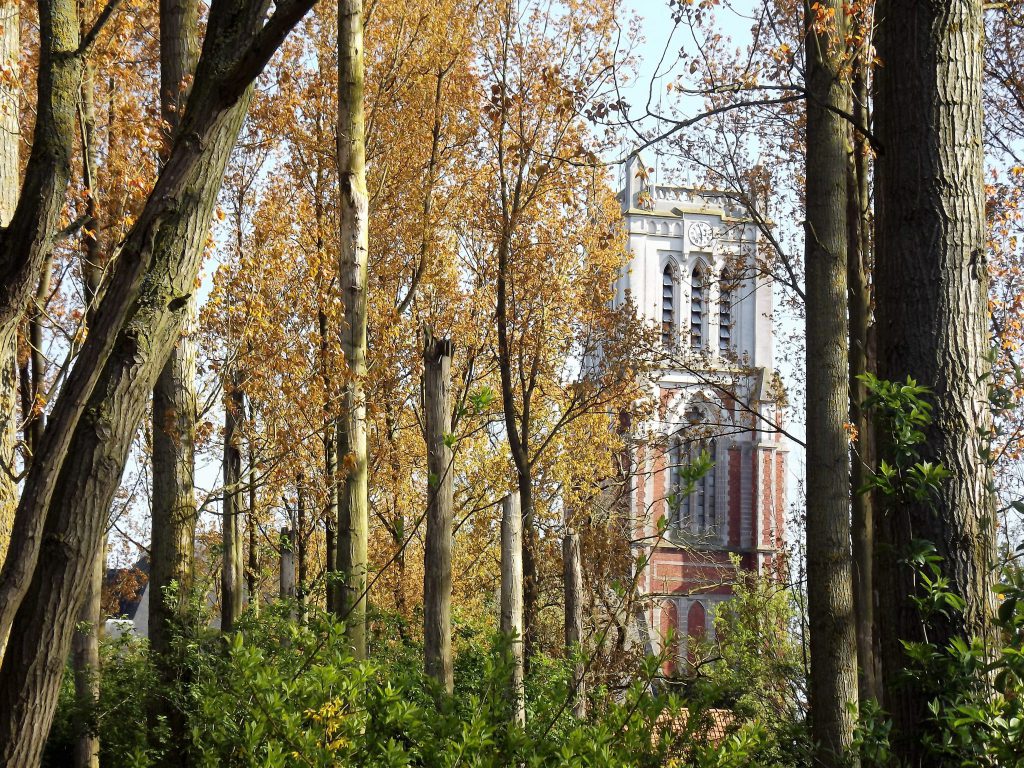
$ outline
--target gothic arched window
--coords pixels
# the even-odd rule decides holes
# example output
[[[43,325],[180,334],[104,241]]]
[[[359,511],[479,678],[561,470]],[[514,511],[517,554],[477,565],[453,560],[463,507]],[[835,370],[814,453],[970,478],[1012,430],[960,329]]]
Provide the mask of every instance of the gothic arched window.
[[[705,474],[698,479],[688,488],[683,488],[681,462],[694,463],[706,452],[712,462],[716,460],[716,441],[712,439],[691,441],[685,451],[677,444],[672,444],[672,465],[676,470],[670,474],[670,488],[675,489],[678,511],[676,516],[677,524],[681,531],[701,537],[716,537],[720,534],[716,512],[716,467],[713,463]]]
[[[694,519],[697,535],[713,534],[715,530],[715,468],[713,465],[698,482],[694,495]],[[715,439],[701,441],[697,447],[696,456],[706,451],[713,462],[715,458]]]
[[[702,348],[705,342],[704,333],[705,289],[704,274],[699,264],[692,271],[691,282],[691,314],[690,327],[691,347],[696,348]]]
[[[720,283],[719,306],[719,346],[720,352],[727,352],[731,349],[732,343],[732,294],[731,287],[724,277]]]
[[[676,283],[672,267],[671,263],[665,267],[663,274],[662,319],[662,329],[661,333],[662,343],[667,345],[672,343],[675,338],[676,316]]]

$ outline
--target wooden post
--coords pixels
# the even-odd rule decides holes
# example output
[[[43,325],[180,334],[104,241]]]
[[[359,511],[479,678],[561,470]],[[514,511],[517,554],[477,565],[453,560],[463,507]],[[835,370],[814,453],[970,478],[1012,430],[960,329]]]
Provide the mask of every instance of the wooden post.
[[[568,528],[563,538],[563,569],[565,616],[565,646],[567,654],[578,654],[581,650],[583,631],[583,584],[579,534]],[[573,700],[572,710],[575,717],[582,719],[586,718],[585,670],[582,661],[574,665],[571,693]]]
[[[296,593],[293,531],[286,526],[281,529],[280,550],[280,596],[282,600],[294,600]]]
[[[424,327],[424,342],[423,402],[428,473],[428,505],[426,527],[424,581],[424,636],[426,673],[440,682],[450,695],[453,690],[453,671],[451,641],[450,611],[452,584],[453,454],[448,434],[451,422],[451,364],[453,345],[449,339],[435,339],[429,328]]]
[[[523,645],[523,542],[519,492],[513,492],[502,499],[501,547],[501,632],[512,637],[511,645],[512,661],[511,692],[514,709],[514,721],[521,726],[525,725],[524,658]]]

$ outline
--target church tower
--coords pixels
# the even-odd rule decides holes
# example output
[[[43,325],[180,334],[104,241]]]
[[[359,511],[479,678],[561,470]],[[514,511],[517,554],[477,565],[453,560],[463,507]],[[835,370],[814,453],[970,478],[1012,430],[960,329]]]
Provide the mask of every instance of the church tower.
[[[627,161],[625,189],[621,193],[631,259],[616,287],[616,301],[632,300],[641,316],[659,330],[661,363],[648,385],[655,406],[647,422],[633,426],[630,504],[635,555],[647,564],[638,576],[642,615],[652,652],[661,651],[669,628],[674,628],[679,643],[673,650],[680,664],[686,657],[687,639],[711,635],[716,606],[731,596],[735,572],[730,559],[737,556],[744,569],[761,572],[773,566],[783,543],[786,449],[779,430],[781,411],[772,358],[772,284],[756,266],[757,229],[734,203],[720,193],[650,182],[649,171],[635,154]],[[693,481],[687,468],[703,458],[714,463],[702,477]]]

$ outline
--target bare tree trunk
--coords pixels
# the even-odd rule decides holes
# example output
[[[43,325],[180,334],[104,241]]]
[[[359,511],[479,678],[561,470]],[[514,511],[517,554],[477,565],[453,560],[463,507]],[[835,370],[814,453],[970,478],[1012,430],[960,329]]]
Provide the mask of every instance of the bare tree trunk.
[[[326,569],[326,592],[325,597],[328,610],[335,604],[336,596],[336,589],[333,575],[335,572],[333,566],[337,561],[336,517],[333,519],[329,517],[325,520],[325,558],[327,566]]]
[[[304,476],[300,473],[296,479],[297,496],[296,537],[296,548],[298,564],[297,587],[297,595],[299,606],[299,617],[302,622],[306,622],[307,614],[306,610],[307,596],[306,590],[307,578],[306,541],[306,514]]]
[[[563,538],[563,577],[565,612],[565,625],[564,630],[566,654],[576,654],[580,652],[583,635],[583,576],[579,534],[572,530],[567,530]],[[579,719],[585,719],[587,711],[587,705],[583,663],[579,662],[574,665],[572,685],[573,715]]]
[[[988,396],[987,286],[981,89],[984,41],[982,0],[946,0],[930,3],[880,1],[877,51],[884,64],[875,74],[875,121],[877,137],[884,149],[876,161],[876,278],[879,375],[892,381],[911,377],[933,390],[933,420],[921,449],[921,459],[940,464],[951,473],[928,502],[887,505],[877,527],[880,584],[880,637],[886,710],[892,713],[894,760],[918,766],[924,755],[922,741],[929,719],[920,683],[897,683],[907,662],[902,643],[926,640],[943,648],[956,636],[975,636],[992,642],[991,623],[995,525],[986,456],[991,424]],[[912,570],[901,563],[913,538],[934,544],[951,589],[967,602],[963,617],[922,616],[913,601],[918,595]]]
[[[0,564],[3,563],[13,524],[17,498],[15,445],[17,440],[18,406],[17,332],[0,333]],[[8,226],[16,207],[20,177],[19,156],[19,116],[20,108],[18,92],[5,84],[0,84],[0,227]],[[0,70],[12,73],[16,79],[19,70],[20,40],[19,0],[0,0]],[[3,645],[0,639],[0,658]]]
[[[536,616],[539,605],[539,579],[533,509],[532,457],[530,456],[531,404],[532,389],[528,387],[522,392],[522,411],[517,411],[514,392],[512,351],[509,336],[508,289],[509,256],[512,227],[510,222],[505,222],[498,248],[498,270],[496,284],[496,305],[495,318],[498,334],[498,359],[505,427],[511,455],[516,469],[524,532],[523,564],[524,570],[524,644],[527,661],[532,654],[535,640]]]
[[[868,165],[871,151],[864,133],[854,127],[852,151],[848,165],[848,206],[847,219],[849,247],[847,264],[849,328],[850,423],[857,429],[851,465],[852,513],[852,549],[854,565],[854,606],[857,629],[857,649],[859,673],[859,697],[862,701],[879,699],[874,618],[874,515],[872,494],[863,491],[874,468],[874,433],[867,413],[862,406],[868,394],[861,376],[874,370],[869,341],[872,299],[869,279],[870,263],[870,206]],[[853,113],[859,126],[869,126],[866,49],[862,49],[854,62],[851,89],[854,100]],[[870,41],[870,34],[864,36],[867,45]]]
[[[339,507],[338,467],[334,424],[330,415],[331,408],[328,400],[324,402],[325,416],[323,426],[324,472],[327,484],[327,501],[324,515],[325,523],[325,561],[325,599],[327,611],[338,611],[340,596],[336,579],[338,565],[337,530]],[[320,309],[318,313],[321,375],[325,393],[330,393],[330,372],[328,368],[328,320],[324,310]],[[318,231],[323,225],[323,220],[317,207],[317,221]],[[318,238],[318,251],[323,247],[322,238]]]
[[[367,626],[368,574],[367,551],[368,525],[366,409],[364,383],[366,372],[366,309],[368,230],[368,198],[366,189],[363,99],[364,87],[362,23],[362,0],[339,0],[338,150],[340,238],[339,273],[346,316],[342,337],[342,346],[350,377],[343,395],[343,413],[337,424],[338,459],[344,469],[344,481],[339,494],[338,537],[338,569],[341,573],[340,604],[335,610],[346,625],[346,635],[356,659],[367,658]]]
[[[105,535],[95,559],[72,643],[72,663],[77,704],[85,710],[96,710],[99,700],[100,671],[99,642],[103,619],[101,605],[106,550]],[[83,151],[83,184],[88,191],[87,200],[89,223],[84,241],[83,275],[87,325],[94,319],[97,294],[102,278],[105,260],[96,236],[98,213],[98,197],[95,173],[96,164],[95,113],[93,90],[93,68],[91,62],[85,62],[79,110]],[[35,303],[29,318],[34,400],[40,398],[42,386],[42,336],[40,320],[49,290],[51,256],[46,260]],[[98,768],[100,747],[98,729],[92,727],[78,735],[75,748],[75,768]],[[31,442],[33,449],[41,443],[44,424],[43,414],[37,414],[31,421]]]
[[[255,453],[251,440],[248,451],[249,465],[248,480],[249,484],[248,491],[249,500],[246,518],[248,545],[246,575],[246,591],[250,608],[255,616],[259,615],[260,605],[259,582],[261,563],[260,564],[257,519],[257,481],[256,472]]]
[[[294,550],[295,539],[293,529],[284,526],[281,530],[280,547],[280,599],[285,600],[294,600],[296,596]]]
[[[42,0],[39,4],[39,56],[36,85],[35,126],[28,163],[20,191],[16,187],[19,180],[17,114],[17,97],[3,85],[3,130],[6,136],[11,125],[15,128],[13,149],[5,153],[3,173],[2,206],[14,206],[0,235],[0,349],[7,350],[32,292],[37,285],[43,262],[50,256],[65,204],[78,125],[76,108],[80,92],[84,59],[80,50],[80,32],[77,0]],[[3,0],[5,22],[0,51],[17,73],[20,44],[17,5],[13,0]]]
[[[185,671],[173,661],[171,650],[172,635],[185,624],[193,582],[195,533],[198,517],[194,488],[197,399],[195,388],[196,350],[187,333],[192,322],[193,306],[189,307],[185,334],[178,339],[154,386],[152,412],[152,474],[153,478],[150,573],[149,639],[156,671],[168,691]],[[197,0],[160,0],[160,105],[166,133],[161,159],[166,162],[184,108],[199,53],[198,26],[199,5]],[[176,709],[167,696],[156,696],[152,702],[151,717],[164,719],[170,732],[163,751],[163,765],[185,765],[186,715]]]
[[[241,438],[239,424],[244,418],[244,396],[238,374],[232,373],[225,388],[225,418],[224,441],[222,544],[223,556],[221,580],[221,629],[225,632],[232,631],[242,611],[244,602],[242,585],[244,580],[243,557],[242,517],[244,513],[241,485]]]
[[[450,695],[453,690],[453,672],[450,617],[452,585],[453,453],[449,433],[451,426],[451,363],[454,347],[450,340],[434,338],[429,328],[424,328],[424,351],[423,400],[428,476],[428,504],[426,526],[424,577],[424,639],[426,672],[440,683]]]
[[[93,559],[93,568],[73,642],[72,658],[76,703],[81,710],[91,713],[86,729],[76,737],[74,752],[74,768],[99,768],[99,756],[100,744],[96,719],[100,688],[100,672],[99,649],[102,587],[105,568],[105,554],[102,546],[99,555]]]
[[[810,639],[810,716],[818,763],[823,766],[846,766],[853,741],[858,692],[856,629],[853,613],[849,444],[845,425],[849,417],[849,384],[847,296],[847,199],[848,125],[829,107],[849,112],[850,94],[839,73],[839,51],[830,48],[830,32],[843,42],[847,31],[843,0],[821,3],[833,16],[824,23],[835,28],[815,29],[815,11],[805,1],[807,70],[806,193],[805,260],[806,264],[807,484],[806,534]]]
[[[520,726],[524,726],[526,717],[525,706],[523,633],[523,562],[522,514],[517,493],[513,493],[502,499],[501,542],[501,632],[509,638],[512,663],[510,686],[510,697],[512,701],[512,720]]]

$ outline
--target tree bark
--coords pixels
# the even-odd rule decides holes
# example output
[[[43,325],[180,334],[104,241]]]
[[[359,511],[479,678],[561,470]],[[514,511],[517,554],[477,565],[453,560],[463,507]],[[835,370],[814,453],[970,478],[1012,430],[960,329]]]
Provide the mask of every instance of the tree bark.
[[[852,563],[850,517],[850,470],[848,437],[845,427],[849,414],[849,384],[847,296],[847,199],[848,125],[831,108],[850,112],[849,90],[839,73],[839,51],[830,48],[830,35],[845,43],[846,24],[843,0],[831,0],[820,4],[834,15],[818,28],[811,4],[805,1],[807,77],[805,268],[806,272],[807,484],[806,536],[810,649],[810,705],[812,736],[817,745],[817,762],[824,766],[846,766],[853,741],[858,692],[856,630],[853,612]]]
[[[102,592],[106,563],[105,536],[96,554],[72,644],[72,664],[77,705],[84,711],[96,712],[99,704],[101,670],[99,652],[99,641],[103,625]],[[96,163],[95,114],[93,91],[93,66],[86,61],[79,107],[83,153],[83,184],[88,191],[86,201],[89,223],[84,238],[83,271],[87,327],[95,315],[94,304],[103,274],[104,260],[96,234],[98,215],[98,195],[95,174]],[[51,256],[46,259],[35,301],[28,318],[31,345],[33,400],[41,399],[43,374],[41,318],[49,290]],[[92,727],[78,734],[75,747],[75,768],[98,768],[100,747],[98,728]],[[44,415],[34,414],[28,425],[33,453],[42,440]]]
[[[340,238],[339,275],[345,312],[345,326],[342,333],[342,348],[349,374],[342,398],[342,414],[337,423],[337,457],[343,468],[344,479],[339,492],[338,532],[338,569],[341,573],[338,614],[345,623],[348,641],[356,659],[367,658],[367,631],[368,569],[367,556],[368,518],[366,408],[365,402],[368,223],[368,197],[366,187],[363,97],[364,89],[362,20],[362,0],[339,0],[338,150]]]
[[[232,631],[243,609],[244,600],[243,589],[244,576],[242,520],[244,513],[244,506],[241,485],[241,442],[240,423],[244,418],[244,395],[241,388],[241,380],[237,373],[232,373],[225,387],[225,412],[223,480],[222,550],[223,554],[221,580],[221,629],[225,632]]]
[[[523,630],[523,601],[524,593],[522,557],[523,553],[522,516],[517,492],[502,499],[501,542],[501,632],[508,638],[512,663],[510,683],[510,697],[512,704],[512,720],[520,726],[524,726],[526,717],[525,708]]]
[[[36,286],[43,263],[52,250],[71,175],[77,125],[77,105],[82,79],[84,55],[80,52],[80,32],[77,0],[43,0],[39,5],[39,61],[37,73],[36,121],[29,158],[20,191],[12,195],[8,188],[3,192],[4,204],[17,203],[4,229],[0,230],[0,349],[8,349],[29,297]],[[3,46],[19,43],[16,7],[8,10],[11,0],[4,0],[4,14],[12,13],[10,29],[4,25]],[[5,186],[12,170],[15,185],[19,176],[16,149],[12,169],[4,168]],[[5,110],[15,101],[5,98]],[[13,104],[16,113],[12,125],[17,126],[17,105]],[[21,46],[13,53],[15,65]]]
[[[95,720],[100,692],[100,673],[99,646],[102,612],[101,602],[103,578],[105,570],[105,553],[102,545],[99,552],[93,560],[92,571],[73,640],[72,658],[76,703],[80,710],[92,714],[88,723],[82,723],[83,731],[77,735],[74,750],[74,768],[99,768],[100,740]]]
[[[577,654],[581,652],[581,645],[583,638],[583,576],[579,534],[572,530],[567,530],[563,538],[563,575],[565,614],[565,625],[564,630],[566,654]],[[585,719],[587,712],[587,704],[583,662],[579,662],[574,665],[571,691],[573,715],[580,720]]]
[[[325,571],[325,600],[327,611],[338,611],[340,597],[337,579],[338,558],[337,529],[339,510],[339,497],[338,466],[335,435],[335,427],[330,412],[331,373],[328,364],[328,319],[325,311],[321,308],[318,313],[321,376],[325,395],[323,428],[324,470],[327,486],[327,499],[324,513],[325,525],[326,564]],[[318,231],[322,231],[324,220],[317,205],[317,219]],[[323,246],[322,238],[318,236],[318,252]]]
[[[268,22],[264,0],[223,0],[210,8],[205,42],[183,126],[170,157],[121,249],[92,330],[54,406],[38,452],[27,476],[15,520],[11,546],[18,556],[8,558],[0,575],[0,638],[10,638],[0,671],[0,765],[33,765],[38,763],[51,721],[77,614],[85,595],[88,574],[102,540],[107,513],[155,380],[181,330],[227,159],[235,142],[252,92],[252,82],[289,30],[308,11],[312,0],[299,0],[279,6]]]
[[[260,561],[257,522],[257,483],[255,453],[252,442],[250,440],[248,454],[249,463],[248,480],[248,493],[249,499],[246,518],[248,545],[246,573],[246,593],[250,609],[255,616],[259,615],[260,605],[259,582],[261,565]]]
[[[849,245],[847,262],[849,331],[850,422],[858,432],[853,447],[851,470],[852,510],[852,549],[854,565],[854,610],[856,618],[860,701],[879,700],[874,611],[875,597],[874,580],[874,515],[872,494],[862,491],[875,467],[873,428],[863,404],[868,394],[866,385],[859,377],[869,372],[875,372],[870,341],[872,295],[869,278],[871,233],[868,165],[871,152],[865,133],[852,128],[852,150],[848,167],[848,203],[847,220]],[[865,43],[853,65],[851,88],[854,101],[853,113],[859,126],[869,126],[866,50],[871,35],[864,34]]]
[[[300,473],[296,478],[297,500],[296,531],[297,575],[297,595],[299,606],[299,617],[302,622],[306,622],[307,614],[306,610],[307,598],[306,587],[307,581],[306,534],[306,512],[304,478]]]
[[[282,600],[294,600],[296,595],[294,551],[294,533],[292,529],[284,526],[281,530],[280,549],[280,569],[279,578],[280,588],[279,595]]]
[[[424,637],[426,673],[438,681],[450,695],[453,690],[453,669],[451,639],[451,620],[453,508],[453,451],[448,437],[451,426],[451,363],[454,347],[450,340],[434,338],[429,328],[425,328],[423,390],[423,400],[428,477],[427,510],[424,571]]]
[[[879,625],[886,710],[892,713],[894,758],[915,766],[923,760],[921,741],[929,721],[920,684],[896,684],[907,662],[901,642],[925,640],[944,648],[955,635],[990,639],[995,527],[986,456],[991,424],[988,394],[987,280],[983,175],[981,90],[984,40],[982,0],[944,0],[935,3],[880,1],[877,52],[884,64],[875,75],[875,133],[884,150],[876,160],[876,280],[879,375],[892,381],[911,377],[931,389],[934,408],[920,453],[923,460],[941,464],[950,474],[929,502],[887,505],[876,532],[879,553],[880,615],[886,618]],[[917,592],[913,571],[902,563],[912,539],[929,540],[936,548],[952,590],[967,602],[963,617],[922,616],[912,601]]]
[[[0,333],[0,565],[4,560],[13,524],[17,498],[16,473],[16,450],[18,419],[18,395],[17,332]],[[17,90],[0,85],[0,228],[8,226],[16,207],[20,174],[19,153],[19,124],[20,102]],[[20,17],[18,0],[1,0],[0,5],[0,69],[17,77],[19,70],[20,42]],[[2,642],[0,642],[0,657],[2,657]]]
[[[187,334],[194,303],[190,303],[185,333],[177,340],[153,390],[152,513],[149,587],[150,591],[149,636],[154,665],[166,689],[175,684],[182,672],[171,656],[171,640],[176,627],[184,627],[193,583],[195,536],[198,514],[194,492],[194,461],[197,402],[195,387],[196,349]],[[160,107],[166,130],[162,159],[166,161],[184,108],[199,52],[198,27],[198,0],[160,0]],[[171,732],[164,750],[164,765],[185,765],[186,722],[184,714],[176,710],[167,697],[154,697],[152,716],[164,719]]]
[[[498,269],[496,285],[496,307],[495,318],[498,334],[498,360],[505,427],[511,455],[516,469],[519,497],[523,519],[524,545],[523,550],[524,588],[524,640],[526,659],[531,657],[535,641],[536,615],[539,604],[539,577],[536,556],[536,536],[534,528],[532,461],[530,454],[531,407],[532,388],[526,387],[522,394],[522,410],[518,412],[515,403],[512,351],[509,338],[508,285],[509,259],[513,226],[511,221],[506,221],[498,247]]]

